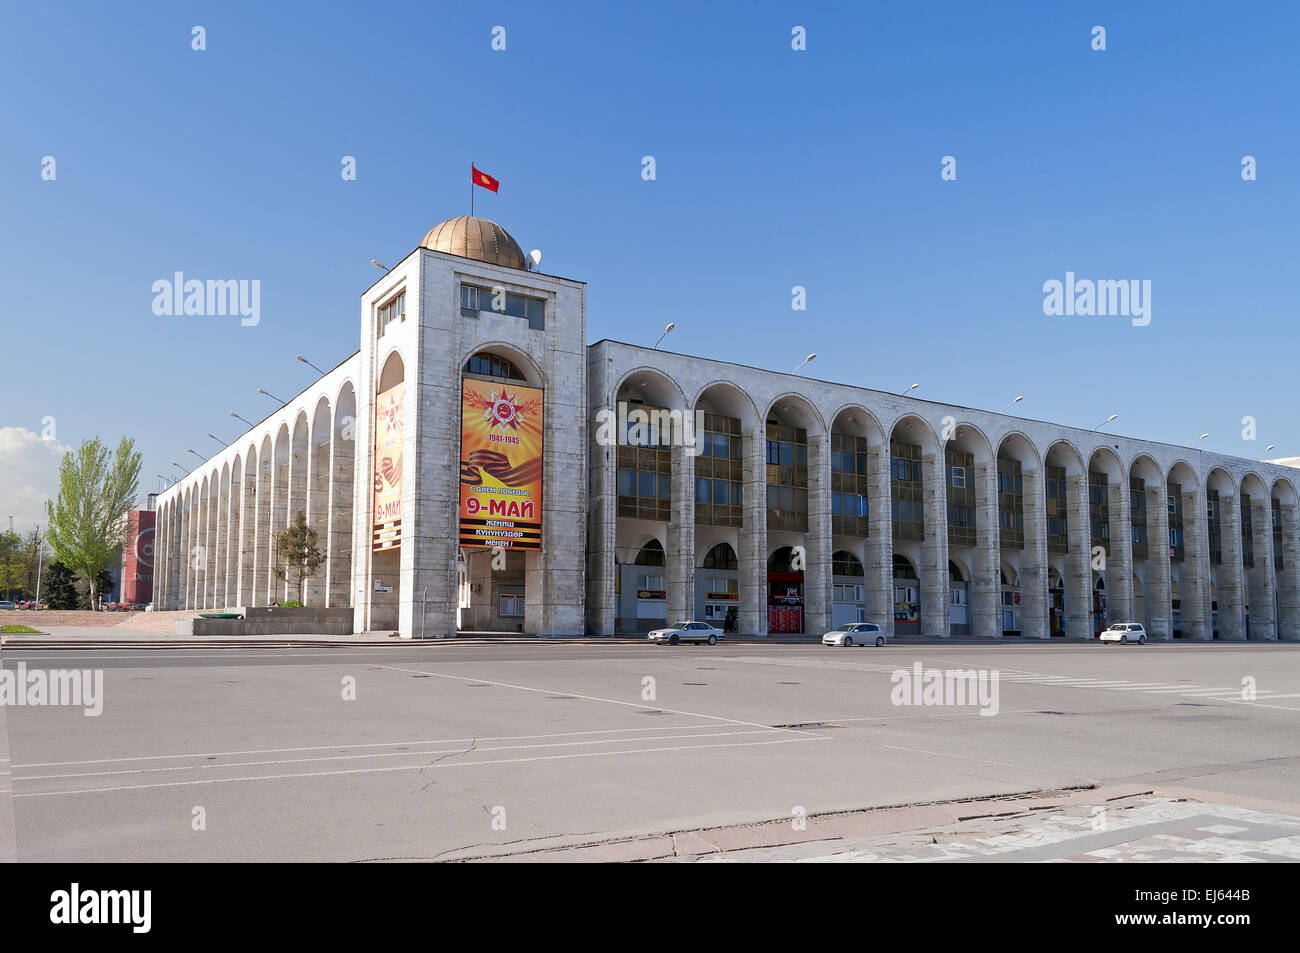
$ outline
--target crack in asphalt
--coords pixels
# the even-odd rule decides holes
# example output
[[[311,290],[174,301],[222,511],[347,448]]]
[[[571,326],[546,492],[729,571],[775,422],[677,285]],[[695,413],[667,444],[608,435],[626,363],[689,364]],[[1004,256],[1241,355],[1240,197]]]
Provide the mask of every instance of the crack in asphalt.
[[[419,773],[421,778],[425,779],[427,783],[422,786],[421,793],[427,793],[430,786],[437,783],[436,777],[430,777],[425,774],[426,769],[435,767],[442,762],[450,758],[466,754],[476,750],[477,744],[477,737],[471,739],[470,745],[464,749],[447,753],[431,761],[420,769]]]

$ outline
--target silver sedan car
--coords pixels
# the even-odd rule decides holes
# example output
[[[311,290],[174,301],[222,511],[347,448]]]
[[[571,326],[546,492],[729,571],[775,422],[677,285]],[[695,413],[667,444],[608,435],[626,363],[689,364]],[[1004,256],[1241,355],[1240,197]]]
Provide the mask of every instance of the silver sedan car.
[[[706,643],[712,646],[725,637],[723,630],[698,621],[684,621],[662,628],[652,630],[647,634],[648,641],[675,645],[681,642]]]

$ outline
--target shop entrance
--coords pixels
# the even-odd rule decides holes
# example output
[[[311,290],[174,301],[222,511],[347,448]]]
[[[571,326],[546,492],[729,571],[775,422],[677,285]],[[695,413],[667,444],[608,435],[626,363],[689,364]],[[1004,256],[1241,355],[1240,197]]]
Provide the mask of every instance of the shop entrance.
[[[767,577],[768,583],[768,632],[774,634],[802,633],[804,629],[804,572],[793,568],[793,547],[786,546],[778,549],[769,557]]]

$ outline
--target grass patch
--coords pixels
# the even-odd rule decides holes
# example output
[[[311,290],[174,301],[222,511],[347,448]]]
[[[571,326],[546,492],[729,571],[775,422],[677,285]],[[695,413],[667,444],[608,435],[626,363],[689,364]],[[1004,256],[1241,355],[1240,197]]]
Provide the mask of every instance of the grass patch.
[[[0,634],[41,634],[41,630],[36,629],[26,625],[20,624],[9,624],[0,626]]]

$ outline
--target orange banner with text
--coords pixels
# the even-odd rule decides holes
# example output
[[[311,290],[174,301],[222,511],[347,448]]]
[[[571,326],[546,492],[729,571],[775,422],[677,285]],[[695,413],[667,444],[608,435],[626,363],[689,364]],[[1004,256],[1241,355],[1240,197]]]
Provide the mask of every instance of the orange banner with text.
[[[461,545],[536,550],[542,549],[543,426],[543,390],[510,383],[465,379],[462,383],[459,538]]]

